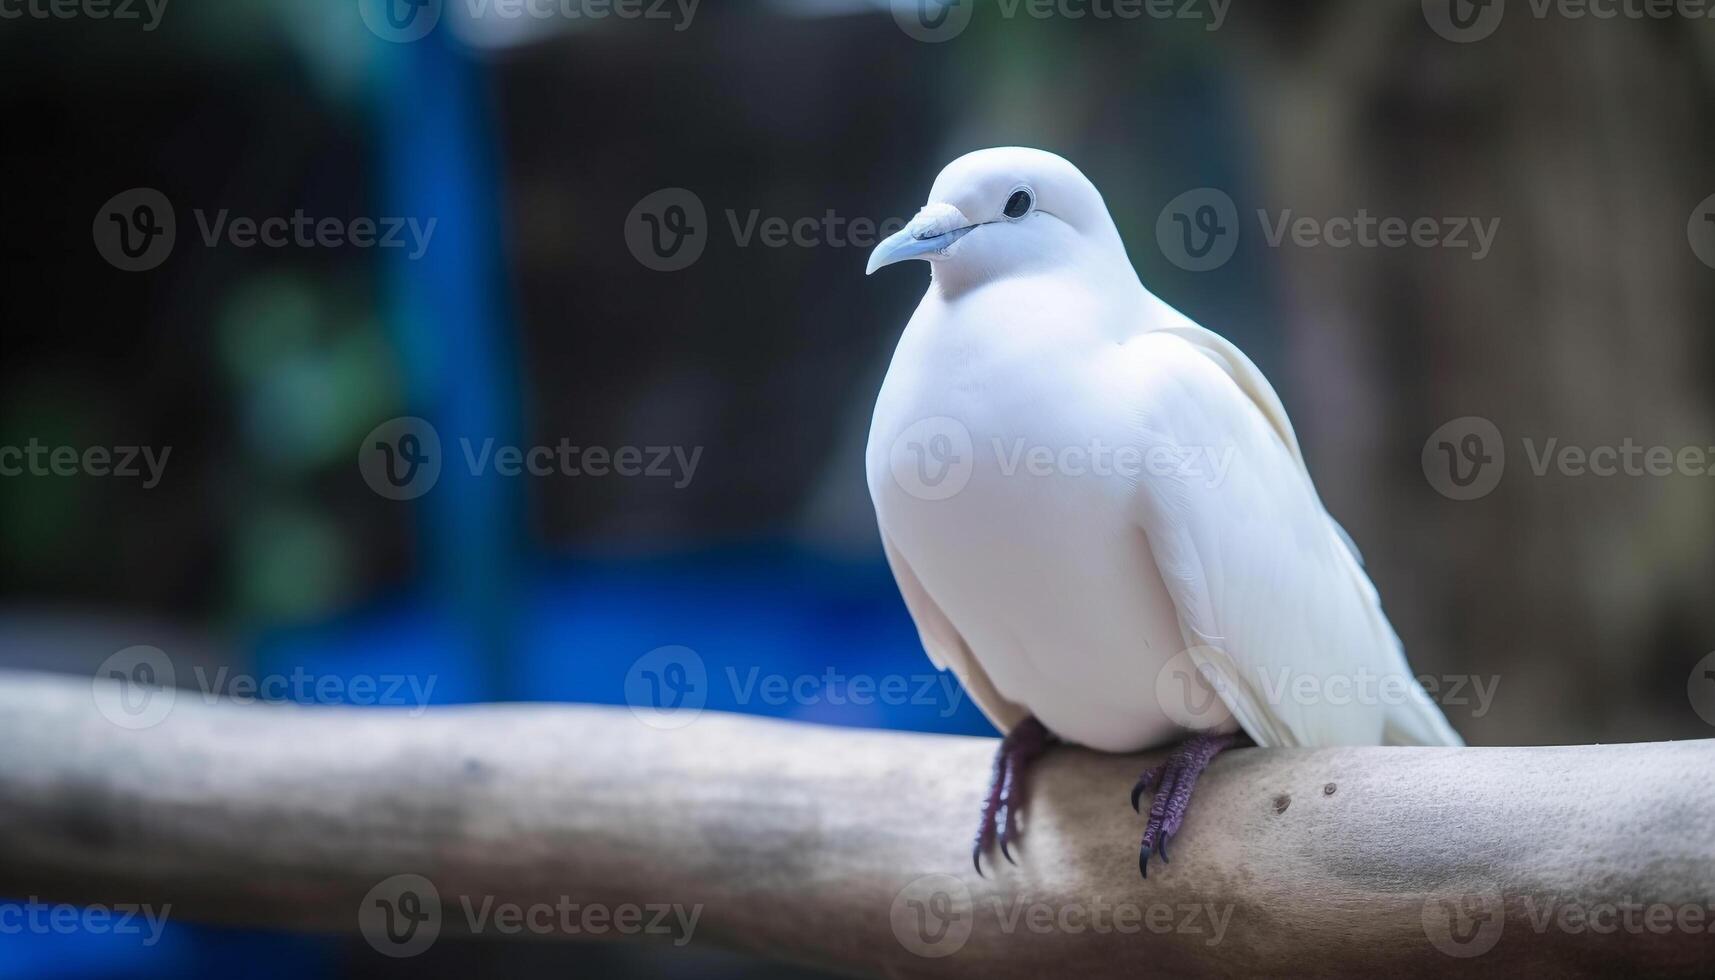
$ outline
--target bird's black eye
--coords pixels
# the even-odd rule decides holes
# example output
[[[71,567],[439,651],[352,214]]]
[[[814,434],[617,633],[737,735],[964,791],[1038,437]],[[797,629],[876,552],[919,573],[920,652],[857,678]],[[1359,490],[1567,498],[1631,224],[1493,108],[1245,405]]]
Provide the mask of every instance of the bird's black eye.
[[[1033,199],[1029,190],[1020,189],[1013,192],[1008,199],[1002,213],[1008,218],[1014,219],[1021,218],[1029,212],[1033,204]]]

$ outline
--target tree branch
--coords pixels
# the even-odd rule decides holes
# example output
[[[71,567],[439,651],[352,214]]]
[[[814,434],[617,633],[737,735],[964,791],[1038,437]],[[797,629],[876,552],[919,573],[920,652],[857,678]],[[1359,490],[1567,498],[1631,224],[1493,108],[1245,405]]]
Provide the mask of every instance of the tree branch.
[[[1034,791],[1020,864],[973,875],[967,852],[995,741],[811,726],[710,713],[675,731],[648,727],[625,708],[520,704],[401,710],[232,705],[182,691],[160,725],[129,731],[103,718],[86,679],[14,672],[0,676],[0,895],[91,903],[171,903],[174,918],[353,933],[377,883],[404,872],[425,876],[440,896],[439,936],[473,932],[470,912],[507,906],[700,906],[692,938],[859,975],[1011,976],[1266,973],[1603,972],[1629,965],[1644,972],[1711,975],[1715,956],[1715,741],[1547,748],[1239,750],[1220,757],[1204,777],[1170,864],[1139,880],[1135,857],[1142,826],[1126,797],[1145,760],[1056,747],[1032,771]],[[519,935],[589,936],[587,918],[569,930],[557,912]],[[506,937],[497,914],[474,931]]]

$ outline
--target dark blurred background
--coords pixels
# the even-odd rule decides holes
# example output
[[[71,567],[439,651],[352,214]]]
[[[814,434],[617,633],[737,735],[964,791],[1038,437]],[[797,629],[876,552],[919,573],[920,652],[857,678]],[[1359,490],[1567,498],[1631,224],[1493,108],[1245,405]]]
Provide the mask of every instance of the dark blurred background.
[[[1041,17],[1010,4],[964,0],[956,37],[921,41],[883,1],[804,0],[665,6],[660,17],[598,16],[584,3],[517,18],[476,0],[449,0],[427,36],[409,41],[370,0],[174,0],[156,15],[136,0],[137,21],[0,4],[1,241],[0,446],[165,449],[159,480],[23,470],[0,478],[0,665],[90,674],[114,652],[144,643],[170,654],[183,686],[207,671],[432,677],[432,702],[531,699],[626,703],[626,672],[655,647],[689,646],[711,674],[922,676],[930,670],[882,558],[862,474],[867,418],[893,346],[925,283],[921,269],[863,278],[869,244],[849,222],[909,218],[944,163],[971,148],[1018,143],[1062,152],[1101,188],[1147,286],[1246,349],[1281,390],[1328,506],[1356,538],[1417,671],[1498,682],[1489,706],[1449,704],[1449,719],[1476,745],[1708,738],[1687,677],[1715,644],[1715,482],[1706,471],[1651,475],[1533,474],[1530,445],[1715,447],[1715,25],[1686,17],[1573,18],[1520,3],[1460,36],[1431,0],[1153,5],[1144,16],[1069,16],[1126,5],[1072,3]],[[0,974],[72,976],[514,974],[791,975],[783,969],[704,949],[443,942],[412,961],[384,960],[359,940],[249,933],[172,922],[158,946],[112,935],[0,935]],[[1272,246],[1253,215],[1356,216],[1499,220],[1492,248]],[[460,446],[674,447],[697,463],[667,476],[472,474]],[[205,241],[201,224],[233,217],[435,220],[424,249]],[[716,682],[707,706],[861,726],[989,734],[969,703],[768,703]],[[1471,415],[1505,433],[1506,474],[1477,500],[1449,499],[1423,465],[1431,432]],[[1244,226],[1230,262],[1190,272],[1156,237],[1164,207],[1198,187],[1229,195]],[[405,501],[374,488],[358,463],[371,432],[402,416],[426,420],[444,446],[440,479]],[[169,255],[127,272],[112,242],[141,187],[165,197],[176,221]],[[637,231],[674,217],[646,201],[690,206],[688,266],[637,251]],[[761,234],[769,219],[817,222],[783,245]]]

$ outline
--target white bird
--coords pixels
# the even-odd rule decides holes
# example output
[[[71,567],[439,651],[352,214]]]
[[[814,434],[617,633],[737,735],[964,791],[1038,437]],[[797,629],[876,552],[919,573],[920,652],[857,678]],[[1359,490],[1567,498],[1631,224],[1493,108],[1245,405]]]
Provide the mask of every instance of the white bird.
[[[867,477],[886,554],[930,660],[955,674],[989,719],[1004,733],[972,857],[1017,838],[1025,768],[1052,738],[1121,754],[1187,739],[1163,766],[1143,775],[1133,793],[1156,792],[1138,856],[1141,871],[1178,831],[1197,774],[1242,729],[1259,747],[1463,743],[1417,682],[1355,549],[1317,496],[1283,405],[1266,379],[1238,348],[1169,307],[1141,285],[1099,192],[1075,166],[1048,151],[1010,147],[970,152],[943,169],[917,217],[874,249],[867,272],[913,257],[930,261],[932,282],[902,335],[876,403],[867,449]]]

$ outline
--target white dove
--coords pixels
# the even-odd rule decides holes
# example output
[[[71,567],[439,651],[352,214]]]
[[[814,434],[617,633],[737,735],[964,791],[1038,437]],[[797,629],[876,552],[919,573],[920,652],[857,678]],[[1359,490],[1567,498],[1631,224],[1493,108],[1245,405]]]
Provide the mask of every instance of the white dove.
[[[975,865],[998,838],[1009,861],[1024,799],[1023,771],[1053,738],[1124,754],[1185,739],[1164,765],[1142,775],[1131,796],[1155,792],[1139,852],[1140,872],[1179,829],[1197,776],[1215,755],[1245,734],[1261,747],[1463,743],[1412,675],[1356,550],[1319,500],[1283,406],[1266,379],[1234,345],[1167,306],[1140,284],[1100,194],[1075,166],[1048,151],[1011,147],[973,151],[944,168],[917,217],[874,249],[867,272],[910,258],[929,260],[932,282],[902,335],[877,400],[867,447],[867,477],[887,557],[931,661],[953,672],[990,720],[1004,733],[973,851]]]

